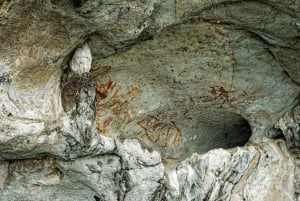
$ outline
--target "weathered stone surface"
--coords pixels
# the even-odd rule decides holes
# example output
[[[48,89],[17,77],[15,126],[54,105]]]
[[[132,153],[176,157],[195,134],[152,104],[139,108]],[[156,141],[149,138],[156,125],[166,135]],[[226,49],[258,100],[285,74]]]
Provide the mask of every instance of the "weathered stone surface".
[[[89,72],[91,67],[92,61],[92,57],[91,52],[87,44],[84,45],[76,50],[70,62],[70,67],[72,70],[80,75],[84,73]]]
[[[146,41],[135,46],[128,51],[95,61],[101,66],[110,66],[111,70],[97,80],[98,103],[97,128],[108,136],[113,136],[118,134],[115,130],[121,130],[119,138],[138,138],[151,148],[160,149],[166,157],[176,158],[189,155],[194,152],[205,152],[212,148],[241,145],[247,141],[251,131],[247,122],[249,122],[253,132],[252,137],[253,141],[262,139],[267,132],[276,122],[285,110],[289,110],[295,104],[300,90],[285,73],[269,51],[264,48],[264,44],[254,39],[252,35],[243,31],[234,31],[209,23],[193,23],[173,27],[165,30],[152,40]]]
[[[260,200],[265,201],[270,200],[298,200],[298,188],[295,183],[295,175],[299,171],[299,167],[295,165],[295,161],[288,151],[284,141],[276,141],[274,142],[269,142],[258,145],[250,145],[245,148],[240,148],[228,150],[217,149],[209,152],[203,155],[194,155],[177,166],[177,168],[169,170],[168,175],[168,182],[166,194],[166,200],[230,200],[234,201],[245,200]]]
[[[277,123],[275,127],[281,130],[286,140],[287,146],[288,148],[295,158],[297,158],[297,164],[299,168],[300,164],[300,161],[299,163],[300,155],[300,107],[299,105],[291,111],[286,113]],[[296,187],[296,191],[299,196],[300,192],[300,173],[298,170],[296,173],[296,179],[295,183]]]
[[[7,170],[8,173],[1,192],[1,200],[49,200],[49,199],[58,201],[63,199],[68,201],[75,200],[94,200],[93,196],[95,195],[93,191],[81,183],[76,183],[74,178],[69,178],[62,173],[57,167],[55,160],[51,158],[45,158],[41,159],[16,161],[10,161]],[[71,194],[67,196],[66,194]]]
[[[51,158],[5,162],[1,162],[2,172],[7,172],[2,184],[2,197],[9,199],[26,199],[41,200],[45,199],[58,200],[66,199],[83,200],[97,200],[97,198],[104,200],[153,200],[159,188],[164,193],[161,197],[156,195],[156,200],[241,200],[298,200],[298,191],[296,174],[300,171],[296,159],[292,157],[283,140],[265,142],[259,145],[253,144],[243,148],[237,148],[225,150],[221,149],[216,149],[202,155],[195,154],[174,167],[167,167],[165,181],[162,181],[163,169],[156,152],[152,154],[142,151],[135,142],[126,141],[122,146],[121,152],[126,154],[121,156],[113,155],[102,155],[91,157],[86,157],[72,161],[56,161]],[[146,160],[139,157],[149,156]],[[134,155],[141,155],[135,159]]]
[[[298,106],[291,111],[284,114],[285,115],[281,118],[280,119],[275,126],[283,132],[284,137],[285,137],[287,142],[288,148],[295,152],[295,154],[300,154],[296,152],[298,152],[300,148],[300,126],[299,128],[300,120],[300,106]]]
[[[3,198],[10,200],[20,199],[39,200],[53,200],[58,201],[66,199],[69,200],[122,200],[131,201],[141,199],[147,201],[151,201],[160,186],[160,181],[162,180],[164,168],[161,162],[159,153],[155,152],[151,153],[141,148],[137,141],[126,141],[123,143],[118,143],[118,148],[115,154],[100,155],[85,157],[69,161],[57,160],[48,157],[40,159],[35,159],[5,162],[7,161],[1,161],[0,166],[3,174],[0,178],[0,192]],[[67,195],[73,192],[72,196]]]
[[[0,196],[0,200],[98,200],[120,201],[147,200],[151,201],[174,200],[288,200],[299,201],[300,187],[299,160],[299,107],[300,75],[299,65],[300,45],[300,0],[231,1],[179,0],[174,1],[148,0],[127,1],[65,0],[24,1],[20,0],[0,0]],[[267,138],[281,138],[275,141]]]

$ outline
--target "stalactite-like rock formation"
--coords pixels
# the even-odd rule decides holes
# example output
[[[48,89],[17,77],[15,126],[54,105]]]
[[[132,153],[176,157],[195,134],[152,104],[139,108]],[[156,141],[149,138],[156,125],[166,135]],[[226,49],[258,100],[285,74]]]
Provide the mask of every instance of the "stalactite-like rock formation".
[[[246,1],[158,0],[140,1],[50,0],[39,1],[0,0],[0,200],[107,201],[199,201],[203,200],[252,201],[300,201],[300,175],[299,171],[300,135],[299,98],[300,86],[300,1]]]

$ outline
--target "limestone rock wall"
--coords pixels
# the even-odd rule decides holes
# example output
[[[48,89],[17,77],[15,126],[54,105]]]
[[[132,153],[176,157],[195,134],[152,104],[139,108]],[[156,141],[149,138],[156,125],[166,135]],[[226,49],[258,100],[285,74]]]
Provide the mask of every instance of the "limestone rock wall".
[[[300,0],[273,1],[269,0],[260,1],[152,0],[105,1],[87,0],[0,0],[0,200],[30,200],[155,201],[230,200],[235,201],[300,200],[299,143],[300,23]]]

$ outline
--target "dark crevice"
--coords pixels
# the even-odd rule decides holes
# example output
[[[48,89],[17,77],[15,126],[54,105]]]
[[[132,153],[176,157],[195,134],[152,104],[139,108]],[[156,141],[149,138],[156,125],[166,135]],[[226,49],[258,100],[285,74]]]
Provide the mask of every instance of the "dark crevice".
[[[11,81],[11,79],[8,73],[3,73],[5,74],[0,75],[0,84],[3,83],[10,83]]]
[[[285,140],[285,137],[281,129],[279,129],[272,127],[274,128],[269,129],[269,130],[266,137],[270,138],[271,139],[281,139]]]
[[[96,195],[94,195],[94,197],[95,201],[103,201],[103,199],[102,199]]]
[[[276,136],[275,135],[273,139],[284,139],[285,141],[285,137],[281,131],[280,134],[279,132]]]
[[[71,3],[73,7],[78,8],[79,8],[83,5],[84,1],[82,0],[71,0]]]

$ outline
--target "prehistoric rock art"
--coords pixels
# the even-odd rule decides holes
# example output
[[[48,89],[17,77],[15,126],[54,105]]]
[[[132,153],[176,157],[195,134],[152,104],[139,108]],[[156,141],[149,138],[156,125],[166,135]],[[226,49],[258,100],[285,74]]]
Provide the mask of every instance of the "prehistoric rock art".
[[[264,1],[193,1],[187,0],[165,1],[157,0],[141,1],[51,0],[42,1],[0,0],[0,186],[0,201],[14,200],[135,201],[198,201],[203,200],[254,201],[300,201],[300,172],[299,168],[300,138],[299,102],[300,64],[300,1]]]

